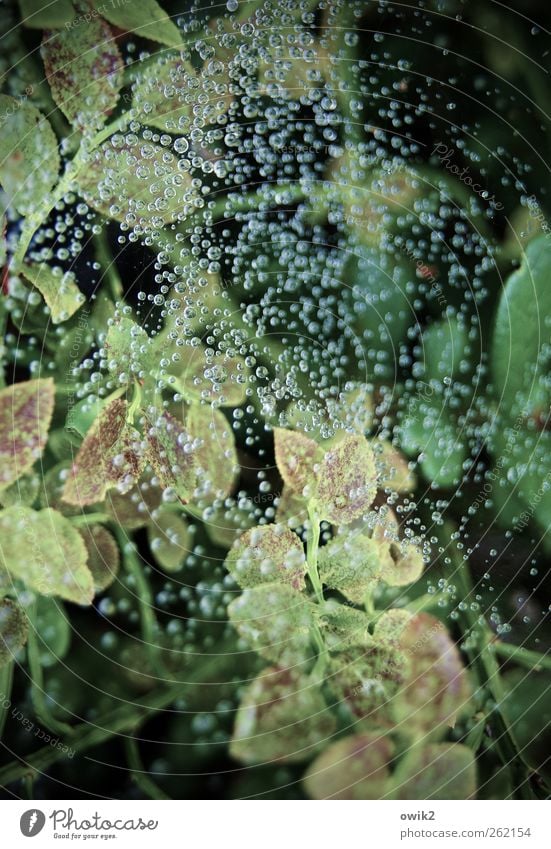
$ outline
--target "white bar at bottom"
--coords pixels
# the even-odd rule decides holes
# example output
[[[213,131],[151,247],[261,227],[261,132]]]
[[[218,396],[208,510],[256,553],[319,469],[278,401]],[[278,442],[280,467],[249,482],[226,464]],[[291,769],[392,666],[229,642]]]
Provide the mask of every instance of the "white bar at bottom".
[[[75,845],[124,847],[149,846],[165,849],[188,847],[192,849],[294,849],[303,846],[313,849],[335,849],[341,847],[393,849],[415,847],[442,849],[490,847],[494,849],[546,849],[551,846],[550,802],[510,801],[367,802],[235,801],[71,801],[35,802],[14,800],[0,803],[1,847],[42,847]]]

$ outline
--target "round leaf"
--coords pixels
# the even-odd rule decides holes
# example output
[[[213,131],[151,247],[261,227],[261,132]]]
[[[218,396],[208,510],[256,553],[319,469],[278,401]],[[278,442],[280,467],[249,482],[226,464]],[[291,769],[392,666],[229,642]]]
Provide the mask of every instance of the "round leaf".
[[[289,584],[295,589],[304,589],[304,576],[306,572],[306,564],[303,546],[299,539],[293,532],[281,525],[264,525],[252,529],[246,532],[235,542],[226,559],[225,566],[242,589],[276,581]]]
[[[374,500],[377,488],[375,460],[372,450],[365,438],[357,435],[345,437],[341,440],[325,454],[318,470],[318,488],[316,498],[317,508],[322,518],[337,524],[348,524],[366,513]]]

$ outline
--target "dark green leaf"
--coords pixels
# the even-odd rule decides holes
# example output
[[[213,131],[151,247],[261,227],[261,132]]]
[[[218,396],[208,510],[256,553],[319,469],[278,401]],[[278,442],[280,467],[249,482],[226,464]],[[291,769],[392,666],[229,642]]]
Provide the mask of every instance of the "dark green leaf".
[[[36,29],[55,28],[61,28],[74,19],[75,13],[71,0],[28,0],[18,0],[21,13],[22,22],[25,26]]]
[[[110,23],[123,30],[133,32],[141,38],[146,38],[171,47],[178,47],[182,41],[179,30],[158,3],[154,0],[142,0],[138,3],[132,2],[106,3],[102,0],[91,0],[92,4]]]

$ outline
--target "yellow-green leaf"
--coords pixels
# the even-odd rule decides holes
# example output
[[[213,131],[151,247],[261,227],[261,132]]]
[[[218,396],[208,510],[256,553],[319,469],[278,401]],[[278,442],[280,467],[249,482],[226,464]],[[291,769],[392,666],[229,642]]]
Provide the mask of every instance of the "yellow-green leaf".
[[[299,431],[293,431],[280,428],[274,428],[274,440],[276,464],[285,484],[298,494],[302,496],[307,487],[315,491],[316,480],[315,471],[316,464],[320,463],[323,453],[317,443]]]
[[[92,525],[79,529],[86,547],[88,557],[87,564],[92,576],[96,592],[102,592],[110,586],[116,579],[120,565],[120,555],[118,546],[112,534],[101,525]]]
[[[51,508],[37,511],[21,506],[7,508],[0,512],[0,567],[13,577],[22,581],[31,589],[43,595],[59,597],[80,604],[86,605],[92,602],[94,591],[92,575],[87,566],[87,552],[83,539],[67,518]]]
[[[42,204],[57,180],[59,172],[60,161],[56,137],[48,121],[36,108],[26,101],[16,99],[8,95],[0,94],[0,183],[8,197],[8,204],[13,205],[21,215],[28,215]]]
[[[160,226],[172,222],[183,222],[195,209],[196,192],[191,184],[192,180],[189,172],[179,168],[177,158],[171,151],[152,142],[137,138],[130,142],[121,136],[115,136],[92,152],[85,166],[79,172],[76,179],[80,192],[88,204],[106,217],[134,226]]]
[[[75,276],[71,271],[63,273],[60,268],[52,268],[44,263],[25,263],[21,270],[22,274],[42,295],[51,312],[52,323],[57,324],[67,320],[76,312],[85,301],[85,297],[80,291],[76,283]]]
[[[393,747],[389,738],[372,733],[366,733],[347,737],[331,744],[311,764],[303,779],[306,792],[310,798],[318,800],[328,799],[337,800],[374,800],[384,797],[389,779],[389,765],[393,752]]]
[[[193,105],[197,98],[198,78],[193,68],[177,54],[169,54],[160,58],[142,74],[138,76],[133,89],[133,104],[138,120],[164,131],[184,132],[189,129]]]

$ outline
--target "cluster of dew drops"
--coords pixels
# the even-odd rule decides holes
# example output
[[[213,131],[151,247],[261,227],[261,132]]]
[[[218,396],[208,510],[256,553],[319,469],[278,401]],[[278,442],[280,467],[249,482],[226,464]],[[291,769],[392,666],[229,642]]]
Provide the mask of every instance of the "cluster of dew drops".
[[[190,175],[194,213],[163,228],[161,217],[137,224],[134,218],[103,228],[82,199],[66,205],[55,226],[57,260],[77,260],[89,238],[108,232],[125,287],[125,297],[151,338],[170,325],[174,346],[205,347],[212,384],[224,383],[225,371],[219,358],[239,355],[247,366],[246,403],[228,412],[236,439],[250,466],[235,495],[203,509],[206,522],[223,513],[247,515],[243,527],[273,520],[277,505],[277,485],[270,460],[269,428],[274,425],[292,426],[298,415],[304,429],[328,437],[347,424],[347,408],[334,403],[350,387],[364,385],[374,396],[376,434],[393,439],[393,417],[417,391],[414,365],[420,330],[418,315],[434,306],[436,292],[414,269],[406,285],[410,313],[407,339],[391,356],[377,344],[393,322],[384,292],[375,306],[382,320],[379,330],[362,321],[367,299],[357,279],[369,274],[369,262],[358,234],[342,214],[341,195],[346,182],[359,183],[375,167],[393,174],[424,157],[426,145],[416,131],[420,123],[431,128],[433,141],[442,132],[481,168],[479,151],[468,151],[468,138],[449,90],[411,72],[411,60],[397,59],[376,27],[364,56],[350,67],[356,81],[353,91],[342,81],[342,50],[358,43],[353,30],[341,35],[337,20],[347,2],[322,2],[314,13],[311,3],[294,0],[267,3],[254,19],[239,21],[237,0],[228,0],[225,14],[209,27],[199,12],[190,12],[177,21],[187,40],[185,60],[201,70],[199,86],[176,80],[165,92],[171,103],[177,93],[190,108],[185,118],[167,123],[166,133],[134,120],[122,134],[127,141],[158,145],[177,159],[179,171]],[[396,230],[382,231],[376,251],[385,269],[409,257],[421,257],[427,267],[440,264],[454,296],[446,310],[476,332],[477,308],[486,295],[485,274],[493,268],[492,249],[470,221],[470,214],[489,214],[482,201],[471,197],[469,215],[440,190],[436,209],[421,196]],[[196,539],[184,565],[192,573],[203,570],[205,578],[190,586],[183,579],[162,580],[154,604],[172,615],[166,627],[183,652],[212,639],[200,623],[224,619],[225,603],[232,598],[219,558],[209,556],[207,542],[194,527]],[[438,547],[433,525],[441,524],[448,502],[427,492],[422,494],[430,519],[421,519],[410,502],[395,504],[411,534],[424,539],[427,557]],[[73,374],[78,397],[106,396],[118,386],[115,378],[106,376],[100,347]],[[309,205],[296,187],[326,185],[323,215],[317,202]],[[409,25],[421,37],[432,20],[411,9]],[[110,597],[102,602],[106,617],[124,613]],[[432,582],[427,590],[455,593],[453,582]],[[185,600],[188,620],[178,620],[171,613]],[[100,262],[88,262],[97,283],[105,271]],[[129,44],[128,62],[148,59]],[[372,4],[375,25],[388,4]],[[248,207],[235,200],[244,194],[256,196]],[[446,116],[446,131],[436,123],[438,112]],[[342,118],[343,86],[349,118]],[[474,467],[475,480],[483,481],[483,468]],[[117,639],[113,630],[105,635],[106,644]],[[297,60],[303,71],[293,83]],[[357,126],[370,127],[358,139]],[[476,376],[483,379],[483,361]],[[320,69],[320,46],[325,59]]]

